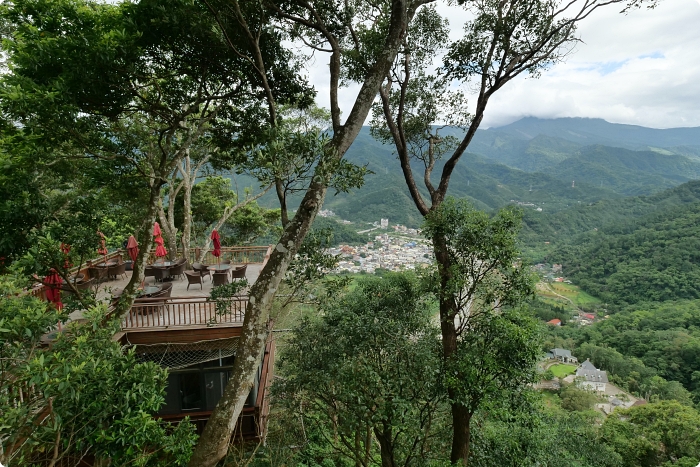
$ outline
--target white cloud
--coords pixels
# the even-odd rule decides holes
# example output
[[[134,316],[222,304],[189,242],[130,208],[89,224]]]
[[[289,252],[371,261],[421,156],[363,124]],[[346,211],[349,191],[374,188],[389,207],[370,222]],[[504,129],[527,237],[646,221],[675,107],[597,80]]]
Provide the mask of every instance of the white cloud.
[[[580,26],[579,35],[582,41],[568,60],[547,70],[539,79],[519,78],[508,84],[493,97],[487,109],[482,127],[504,125],[525,116],[535,116],[544,118],[567,117],[599,117],[612,122],[635,124],[659,128],[686,126],[700,126],[700,13],[700,0],[662,0],[655,10],[641,9],[622,16],[614,6],[597,11]],[[309,70],[309,78],[319,91],[318,104],[328,107],[328,83],[327,58],[319,56]],[[347,114],[358,91],[358,86],[342,89],[339,96],[341,108]],[[458,22],[467,16],[450,8],[449,16],[453,25],[453,37],[459,35],[462,26]]]

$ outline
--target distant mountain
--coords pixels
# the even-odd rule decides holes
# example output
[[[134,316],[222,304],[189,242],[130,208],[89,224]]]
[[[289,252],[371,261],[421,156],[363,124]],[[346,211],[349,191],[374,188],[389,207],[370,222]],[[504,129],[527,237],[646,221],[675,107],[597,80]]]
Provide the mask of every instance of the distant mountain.
[[[610,123],[602,119],[590,118],[571,118],[543,119],[532,117],[527,117],[505,126],[483,131],[485,132],[494,131],[530,140],[540,135],[544,135],[562,139],[584,145],[603,145],[633,149],[668,148],[679,146],[691,146],[700,147],[700,127],[661,129],[655,129],[632,125]]]
[[[469,198],[479,209],[495,209],[510,203],[518,203],[530,210],[539,208],[550,214],[576,206],[641,194],[649,195],[700,177],[700,128],[658,130],[628,125],[612,124],[599,119],[564,119],[548,120],[526,118],[507,126],[479,131],[451,177],[450,195]],[[364,127],[347,153],[345,158],[354,163],[365,166],[374,173],[367,176],[363,187],[348,194],[328,193],[324,207],[335,211],[340,217],[357,222],[372,222],[384,217],[395,223],[418,226],[422,221],[408,193],[398,161],[391,146],[382,144],[372,138],[368,127]],[[276,206],[276,199],[272,192],[260,200],[263,205]],[[440,134],[461,137],[462,131],[455,128],[444,128]],[[432,173],[436,184],[443,166],[439,162]],[[241,177],[237,185],[246,187],[251,181]],[[423,174],[415,171],[416,179],[422,180]]]

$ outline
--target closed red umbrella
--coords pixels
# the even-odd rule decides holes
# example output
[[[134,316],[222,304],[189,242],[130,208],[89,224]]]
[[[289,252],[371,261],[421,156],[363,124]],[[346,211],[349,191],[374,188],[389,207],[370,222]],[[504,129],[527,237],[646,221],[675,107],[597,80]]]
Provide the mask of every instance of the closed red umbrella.
[[[210,237],[213,241],[214,248],[212,252],[213,255],[218,258],[218,262],[220,265],[221,246],[220,241],[220,237],[218,232],[215,228],[211,233],[211,237]]]
[[[59,274],[52,268],[49,274],[44,278],[43,283],[46,287],[45,295],[48,301],[52,302],[59,310],[63,307],[60,296],[60,286],[63,282],[63,281]]]
[[[158,222],[156,222],[154,223],[153,236],[160,236],[161,234],[161,230]]]
[[[127,245],[127,252],[133,263],[136,263],[137,258],[139,251],[138,244],[134,236],[132,235],[131,235],[128,240]]]

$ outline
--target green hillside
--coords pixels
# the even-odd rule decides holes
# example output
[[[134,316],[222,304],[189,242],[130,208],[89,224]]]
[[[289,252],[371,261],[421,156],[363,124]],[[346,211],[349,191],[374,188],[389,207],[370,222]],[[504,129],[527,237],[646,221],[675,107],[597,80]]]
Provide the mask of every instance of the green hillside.
[[[685,157],[673,154],[666,155],[655,151],[633,151],[621,148],[598,146],[586,146],[573,156],[543,171],[563,180],[573,180],[607,188],[618,193],[630,196],[653,193],[700,177],[700,164]]]
[[[563,263],[564,274],[589,293],[609,303],[624,305],[642,302],[700,298],[700,202],[694,202],[669,209],[658,209],[652,214],[630,221],[613,222],[595,231],[581,235],[560,246],[550,254],[548,260]]]

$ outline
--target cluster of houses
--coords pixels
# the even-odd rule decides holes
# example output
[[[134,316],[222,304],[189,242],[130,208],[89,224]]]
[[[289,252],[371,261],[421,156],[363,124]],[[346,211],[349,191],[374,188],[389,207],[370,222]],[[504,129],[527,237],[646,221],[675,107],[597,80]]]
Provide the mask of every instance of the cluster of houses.
[[[340,256],[340,260],[334,272],[339,273],[358,273],[363,272],[372,274],[378,268],[394,271],[408,270],[430,264],[432,260],[432,250],[426,242],[419,239],[407,241],[407,240],[383,234],[376,237],[374,241],[361,246],[340,245],[339,247],[327,249],[327,253]]]

